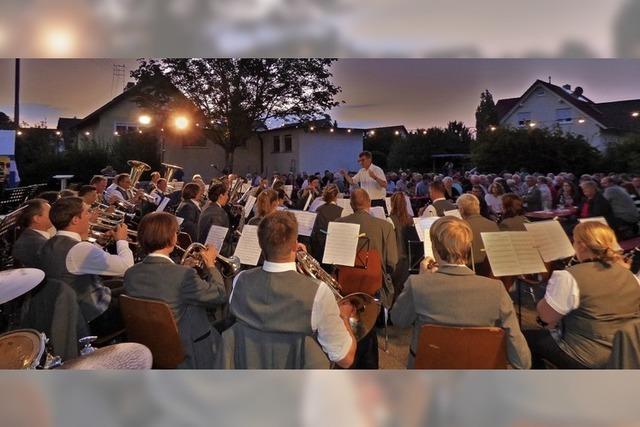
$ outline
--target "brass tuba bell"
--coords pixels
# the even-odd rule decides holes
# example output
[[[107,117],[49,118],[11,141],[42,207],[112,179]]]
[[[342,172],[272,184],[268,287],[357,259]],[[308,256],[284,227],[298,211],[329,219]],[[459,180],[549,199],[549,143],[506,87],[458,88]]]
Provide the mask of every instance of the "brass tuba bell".
[[[161,163],[161,165],[165,167],[165,172],[163,178],[167,181],[168,185],[171,181],[174,175],[177,170],[182,170],[183,168],[179,166],[166,163]]]
[[[141,177],[143,173],[151,169],[149,165],[141,161],[135,160],[128,160],[127,163],[131,168],[130,174],[131,184],[132,188],[137,184]]]

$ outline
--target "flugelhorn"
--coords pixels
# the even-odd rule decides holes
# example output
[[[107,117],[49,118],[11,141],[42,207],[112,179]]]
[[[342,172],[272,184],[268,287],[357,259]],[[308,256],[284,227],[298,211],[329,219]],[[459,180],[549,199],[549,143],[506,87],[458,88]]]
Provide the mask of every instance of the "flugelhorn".
[[[300,273],[325,283],[331,289],[339,304],[343,301],[349,301],[354,307],[354,312],[350,318],[349,322],[355,337],[358,341],[365,337],[375,326],[376,321],[380,312],[381,306],[379,301],[367,294],[359,292],[343,296],[341,285],[328,273],[321,267],[320,263],[305,251],[298,250],[296,254],[296,265],[297,269]]]
[[[205,267],[204,261],[200,253],[207,250],[206,246],[200,243],[194,242],[189,245],[186,249],[176,245],[176,249],[183,254],[180,263],[184,265],[190,259],[194,259],[194,267],[200,272],[204,271]],[[224,277],[231,277],[240,271],[241,267],[241,262],[239,258],[235,256],[227,257],[217,254],[216,259],[221,263],[223,267],[220,271]]]

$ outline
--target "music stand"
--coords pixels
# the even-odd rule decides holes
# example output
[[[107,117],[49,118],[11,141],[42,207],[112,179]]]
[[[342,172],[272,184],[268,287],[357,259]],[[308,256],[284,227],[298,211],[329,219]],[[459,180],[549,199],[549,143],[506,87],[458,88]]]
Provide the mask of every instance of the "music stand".
[[[12,247],[16,239],[15,232],[16,221],[22,211],[25,207],[23,206],[7,215],[0,221],[0,270],[5,270],[13,267],[14,260],[11,254]]]
[[[0,203],[0,214],[10,213],[16,209],[23,203],[27,200],[32,190],[31,185],[26,187],[19,187],[6,190]]]
[[[408,249],[409,271],[410,274],[419,274],[420,270],[420,264],[424,258],[424,243],[418,240],[419,241],[408,240]]]

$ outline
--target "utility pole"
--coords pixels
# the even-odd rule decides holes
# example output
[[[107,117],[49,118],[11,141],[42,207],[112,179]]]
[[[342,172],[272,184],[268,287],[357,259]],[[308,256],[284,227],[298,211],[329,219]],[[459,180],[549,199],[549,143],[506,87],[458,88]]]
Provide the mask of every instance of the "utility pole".
[[[15,62],[15,78],[14,101],[14,120],[15,126],[17,129],[20,125],[19,108],[20,79],[20,59],[16,57]]]

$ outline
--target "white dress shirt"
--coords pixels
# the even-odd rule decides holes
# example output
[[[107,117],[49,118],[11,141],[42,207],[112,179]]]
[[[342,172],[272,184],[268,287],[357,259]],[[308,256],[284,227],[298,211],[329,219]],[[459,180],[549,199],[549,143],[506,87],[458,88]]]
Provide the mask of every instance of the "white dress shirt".
[[[427,206],[423,212],[422,217],[434,217],[439,216],[436,209],[433,205],[436,201],[443,200],[447,200],[443,197],[433,200],[432,203],[428,206]]]
[[[58,231],[57,235],[67,236],[79,242],[71,248],[66,257],[66,266],[70,273],[77,275],[90,274],[110,276],[123,276],[126,270],[134,264],[134,257],[127,241],[121,240],[116,242],[117,251],[117,255],[111,255],[98,246],[85,241],[81,241],[80,235],[76,233],[67,231]]]
[[[312,307],[311,316],[311,329],[315,332],[317,331],[318,342],[331,361],[336,362],[343,359],[349,351],[353,340],[340,316],[340,312],[334,295],[326,283],[321,283],[318,287]],[[296,271],[296,266],[295,262],[285,263],[278,263],[270,262],[265,260],[262,269],[265,271],[273,273],[289,271]],[[234,278],[233,285],[234,289],[237,281],[241,273]],[[229,300],[230,303],[233,296],[233,288]]]
[[[362,167],[357,174],[352,178],[354,183],[357,184],[368,193],[371,200],[384,199],[386,196],[386,186],[387,186],[385,173],[381,168],[371,163],[368,170]],[[385,184],[381,185],[369,175],[369,170],[373,172],[377,177],[378,179],[385,180]]]
[[[31,229],[34,231],[38,233],[47,239],[47,240],[51,238],[52,236],[50,232],[48,231],[36,230],[38,229]]]

